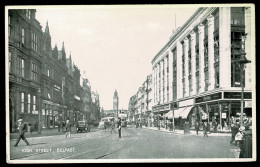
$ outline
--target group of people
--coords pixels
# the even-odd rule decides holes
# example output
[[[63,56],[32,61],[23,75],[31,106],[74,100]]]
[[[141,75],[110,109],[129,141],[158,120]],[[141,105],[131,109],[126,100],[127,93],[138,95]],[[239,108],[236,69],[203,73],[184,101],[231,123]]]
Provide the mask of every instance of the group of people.
[[[115,122],[113,118],[111,121],[110,130],[111,135],[114,131],[116,133],[115,127],[115,125],[116,127]],[[121,118],[118,118],[117,125],[118,130],[119,138],[121,138]],[[109,124],[110,123],[106,122],[105,121],[104,126],[105,132],[106,130],[109,125]]]
[[[25,133],[27,129],[27,123],[26,125],[23,121],[23,119],[19,119],[18,122],[18,128],[17,128],[19,132],[18,137],[15,144],[14,143],[14,147],[17,147],[21,139],[25,142],[27,146],[31,145],[28,141],[25,136]],[[72,126],[70,122],[68,121],[70,120],[67,120],[65,126],[65,137],[67,138],[71,138],[71,126]]]

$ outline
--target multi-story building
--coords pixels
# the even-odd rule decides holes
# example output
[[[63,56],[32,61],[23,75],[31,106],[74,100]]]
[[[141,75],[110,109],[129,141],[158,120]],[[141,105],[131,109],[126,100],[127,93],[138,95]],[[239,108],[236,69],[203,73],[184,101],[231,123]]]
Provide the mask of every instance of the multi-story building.
[[[82,99],[82,119],[87,119],[87,115],[90,115],[91,109],[90,111],[91,103],[91,87],[89,82],[87,78],[84,76],[83,76],[81,84],[82,89],[83,87],[81,99]],[[84,71],[83,74],[84,75]]]
[[[91,113],[95,116],[96,120],[100,120],[101,118],[100,110],[100,106],[99,95],[97,91],[94,92],[93,90],[91,93],[92,102],[91,105]]]
[[[182,125],[182,120],[188,120],[193,127],[195,121],[206,121],[210,122],[215,121],[222,127],[227,127],[230,123],[233,117],[238,117],[241,110],[241,80],[245,88],[244,98],[245,100],[245,114],[250,117],[252,113],[251,98],[252,100],[252,92],[251,65],[247,64],[244,73],[245,77],[241,79],[240,67],[237,62],[246,52],[246,56],[250,61],[254,54],[250,49],[251,43],[251,7],[208,7],[206,8],[199,8],[182,27],[177,29],[166,44],[152,60],[153,72],[153,88],[154,100],[153,113],[161,115],[172,115],[175,119],[175,125]]]
[[[68,59],[66,57],[65,46],[63,41],[62,49],[58,51],[57,44],[52,50],[50,30],[48,23],[46,24],[45,31],[42,31],[42,27],[35,17],[36,9],[10,9],[8,12],[8,53],[9,89],[9,105],[10,131],[13,132],[17,129],[17,120],[21,118],[27,123],[34,125],[35,124],[41,125],[44,128],[52,128],[56,126],[58,121],[63,121],[69,118],[73,125],[77,119],[77,115],[82,111],[82,96],[81,92],[86,92],[86,103],[88,104],[85,111],[90,113],[91,95],[90,86],[85,86],[85,90],[80,85],[80,70],[72,63],[71,54]],[[99,107],[99,100],[95,104]],[[97,106],[96,109],[100,110]]]
[[[135,121],[134,117],[136,109],[135,107],[136,105],[136,100],[137,102],[136,97],[136,95],[134,95],[130,98],[128,106],[128,115],[129,121]]]
[[[26,122],[34,122],[38,119],[39,99],[39,94],[38,92],[41,88],[41,81],[42,65],[43,59],[41,55],[42,38],[43,38],[40,24],[35,18],[36,10],[32,9],[25,10],[25,9],[19,10],[8,10],[8,42],[9,48],[8,57],[9,65],[8,63],[9,77],[9,105],[10,127],[10,131],[12,132],[17,129],[16,125],[19,118],[23,118]]]

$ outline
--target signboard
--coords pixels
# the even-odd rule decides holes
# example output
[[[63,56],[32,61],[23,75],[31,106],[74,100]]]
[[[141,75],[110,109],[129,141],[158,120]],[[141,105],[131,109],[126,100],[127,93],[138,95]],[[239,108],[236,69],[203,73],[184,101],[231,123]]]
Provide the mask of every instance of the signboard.
[[[226,113],[222,113],[222,118],[226,119]]]
[[[205,96],[201,97],[195,98],[195,103],[199,103],[213,100],[221,99],[222,97],[222,93],[220,92],[218,93],[217,93]]]
[[[157,111],[170,110],[170,104],[168,104],[164,105],[154,106],[152,107],[153,111]]]
[[[241,99],[241,92],[224,92],[224,98],[227,99]],[[250,92],[244,92],[244,99],[252,99],[252,93]]]

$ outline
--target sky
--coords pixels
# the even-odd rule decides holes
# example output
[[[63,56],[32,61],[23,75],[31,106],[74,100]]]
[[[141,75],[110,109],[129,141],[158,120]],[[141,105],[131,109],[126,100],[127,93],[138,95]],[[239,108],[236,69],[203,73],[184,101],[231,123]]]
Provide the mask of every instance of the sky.
[[[173,5],[113,5],[105,6],[101,5],[93,6],[43,6],[37,9],[36,18],[42,26],[43,32],[46,26],[47,20],[52,41],[52,48],[56,43],[59,50],[62,48],[62,42],[64,42],[67,59],[71,53],[73,63],[80,69],[82,75],[84,70],[91,85],[91,90],[99,92],[100,106],[106,110],[113,109],[113,99],[114,91],[117,90],[119,98],[119,109],[128,109],[129,98],[134,95],[145,80],[147,75],[152,74],[152,66],[151,61],[160,50],[169,40],[175,27],[181,27],[198,8],[191,6],[182,7]]]

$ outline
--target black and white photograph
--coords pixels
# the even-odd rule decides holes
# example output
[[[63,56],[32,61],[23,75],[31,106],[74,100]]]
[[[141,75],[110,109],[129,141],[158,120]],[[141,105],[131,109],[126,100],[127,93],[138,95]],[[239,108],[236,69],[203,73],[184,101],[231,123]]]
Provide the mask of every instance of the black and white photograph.
[[[5,30],[6,140],[6,162],[10,164],[35,163],[115,163],[138,162],[249,162],[256,161],[256,93],[255,54],[256,50],[255,39],[255,4],[184,4],[88,5],[16,5],[5,6]]]

